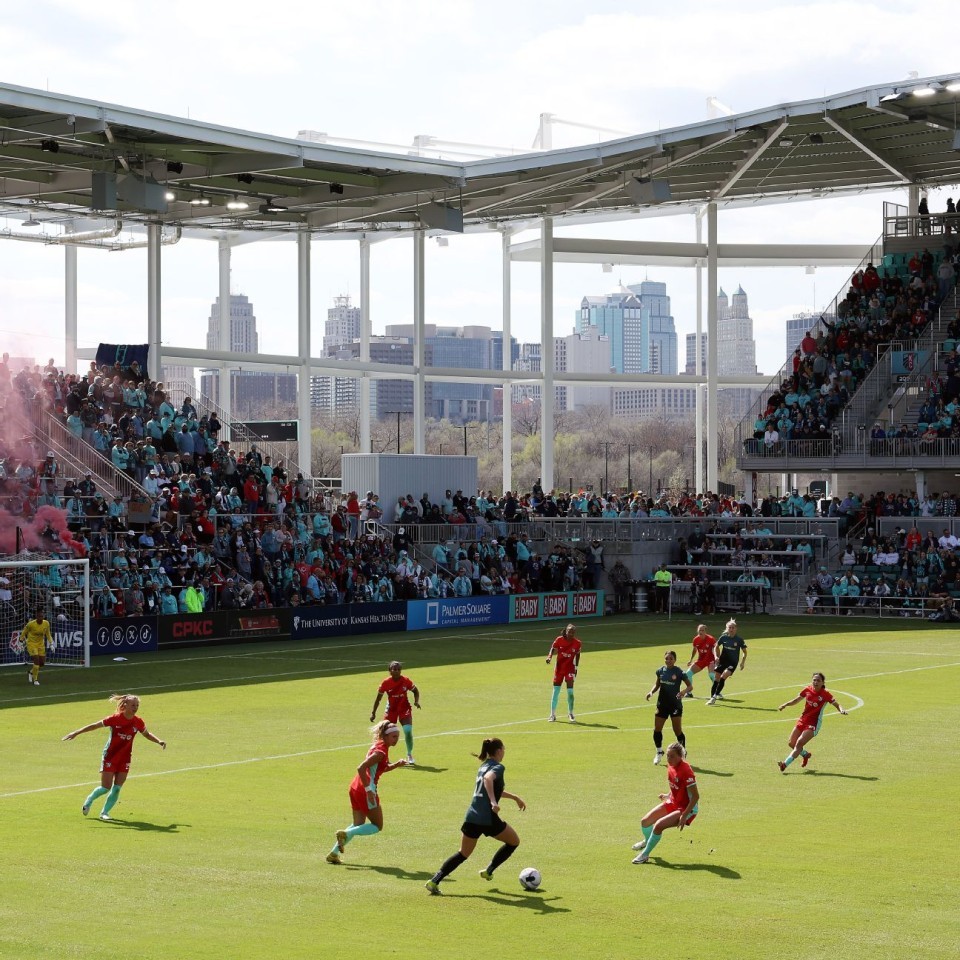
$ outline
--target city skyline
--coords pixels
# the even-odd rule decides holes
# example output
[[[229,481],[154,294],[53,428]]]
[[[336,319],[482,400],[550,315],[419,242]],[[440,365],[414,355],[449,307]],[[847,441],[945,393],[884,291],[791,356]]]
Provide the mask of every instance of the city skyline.
[[[163,84],[139,68],[153,53],[156,36],[138,19],[88,5],[40,0],[12,18],[5,74],[20,85],[289,137],[306,128],[387,144],[409,144],[423,131],[463,144],[488,143],[515,150],[530,150],[542,112],[573,122],[553,124],[553,145],[563,147],[704,120],[709,96],[739,112],[954,68],[952,49],[927,43],[915,23],[950,19],[952,7],[941,1],[855,4],[733,2],[719,5],[694,0],[680,8],[648,12],[609,0],[583,5],[557,0],[548,13],[491,0],[484,4],[461,0],[423,21],[420,38],[433,49],[457,49],[458,57],[444,61],[444,83],[436,83],[436,64],[428,57],[398,72],[377,52],[391,49],[406,17],[402,8],[375,2],[340,11],[332,26],[319,8],[292,0],[290,8],[305,28],[290,37],[262,37],[255,72],[240,60],[198,60],[187,47],[167,50]],[[883,199],[905,202],[906,190],[719,212],[719,242],[872,243],[880,232]],[[63,250],[7,240],[0,295],[7,322],[0,325],[9,352],[63,359]],[[494,231],[427,243],[425,296],[427,322],[485,323],[500,327],[500,236]],[[720,269],[719,285],[750,289],[759,368],[771,377],[782,364],[783,324],[796,313],[821,311],[841,288],[851,269]],[[131,343],[146,340],[146,255],[141,249],[112,256],[98,250],[79,250],[79,340],[87,349],[128,330]],[[292,243],[238,245],[232,255],[234,286],[258,304],[264,352],[291,353],[297,350],[296,252]],[[202,313],[218,291],[217,243],[185,239],[162,249],[163,342],[180,346],[202,346]],[[390,322],[412,322],[412,243],[394,238],[371,245],[371,314],[374,333]],[[313,354],[319,356],[326,305],[338,294],[359,292],[359,256],[356,242],[313,243]],[[692,242],[696,233],[693,215],[569,227],[556,220],[556,236]],[[597,288],[605,266],[556,264],[554,335],[566,335],[583,291]],[[666,48],[650,48],[644,62],[625,74],[617,60],[592,57],[590,71],[571,71],[568,65],[585,51],[603,50],[613,35],[626,46],[664,35],[685,37],[687,55],[682,63]],[[539,275],[534,264],[513,267],[513,334],[523,342],[539,336]],[[693,333],[696,293],[692,269],[664,268],[656,277],[669,286],[678,337]],[[370,51],[364,71],[334,97],[312,97],[317,84],[356,74],[356,43]],[[193,44],[219,42],[216,19],[193,23]],[[612,266],[624,286],[644,282],[645,267]],[[871,40],[851,58],[845,37],[855,35],[869,22]],[[951,189],[932,192],[930,210],[942,209]],[[168,13],[190,17],[193,9],[174,0]],[[236,15],[254,8],[237,0]],[[515,240],[534,239],[535,231],[524,231]]]

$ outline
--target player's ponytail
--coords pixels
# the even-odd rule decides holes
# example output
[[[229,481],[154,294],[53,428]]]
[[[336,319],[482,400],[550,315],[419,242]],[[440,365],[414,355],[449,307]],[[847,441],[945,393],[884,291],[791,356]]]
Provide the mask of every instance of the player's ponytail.
[[[498,738],[488,738],[483,740],[481,750],[479,754],[472,754],[474,757],[482,762],[486,760],[499,750],[503,749],[504,745],[502,740]]]
[[[128,708],[132,709],[135,714],[140,707],[140,699],[136,695],[126,694],[114,694],[109,697],[110,701],[116,704],[116,713],[124,712]]]

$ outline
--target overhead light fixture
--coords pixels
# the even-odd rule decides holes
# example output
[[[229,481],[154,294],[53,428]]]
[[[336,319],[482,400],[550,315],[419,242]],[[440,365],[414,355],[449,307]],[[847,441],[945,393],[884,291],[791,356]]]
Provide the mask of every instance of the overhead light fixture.
[[[168,161],[166,164],[166,169],[168,173],[181,174],[184,168],[184,163],[177,161]]]
[[[263,214],[270,214],[283,213],[287,212],[287,208],[281,205],[275,200],[268,200],[259,206],[259,212]]]
[[[931,97],[938,91],[931,86],[927,86],[915,89],[912,92],[915,97]]]
[[[226,203],[227,210],[240,211],[249,209],[249,203],[245,200],[240,198],[235,194],[232,199]]]
[[[795,142],[792,137],[786,136],[788,137],[781,137],[778,142],[778,146],[784,148],[790,148],[794,146]]]
[[[330,183],[329,188],[331,194],[342,195],[344,192],[344,188],[342,184],[338,183]]]
[[[59,152],[60,146],[56,139],[45,139],[41,141],[41,149],[44,151],[55,153]]]
[[[946,91],[955,93],[956,92],[960,92],[960,82],[955,81],[948,84],[945,86]]]
[[[236,178],[238,182],[246,184],[252,184],[255,178],[252,174],[246,173],[238,174]]]
[[[822,134],[818,133],[814,133],[810,135],[809,140],[810,143],[816,145],[822,145],[824,142],[824,138]]]
[[[614,265],[611,263],[603,263],[602,266],[602,273],[612,273],[614,269]]]
[[[22,222],[21,226],[25,228],[31,229],[36,228],[42,226],[42,222],[34,218],[33,214],[31,213],[27,220]]]
[[[189,201],[191,205],[198,206],[211,206],[211,200],[202,193],[197,196],[192,197]]]
[[[164,195],[164,199],[169,202],[176,200],[176,194],[172,191],[166,191]]]
[[[438,247],[449,247],[449,242],[447,238],[443,236],[439,236],[435,238]]]

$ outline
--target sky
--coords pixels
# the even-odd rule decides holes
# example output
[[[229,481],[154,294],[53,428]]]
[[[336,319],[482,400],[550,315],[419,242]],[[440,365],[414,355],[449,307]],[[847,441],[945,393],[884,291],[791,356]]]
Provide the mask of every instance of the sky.
[[[249,0],[170,0],[159,7],[100,5],[74,0],[35,0],[30,6],[0,0],[4,53],[2,82],[282,136],[310,128],[338,137],[407,145],[420,133],[448,141],[531,148],[542,111],[574,122],[639,134],[707,119],[706,99],[713,95],[737,113],[907,78],[955,72],[960,62],[949,44],[933,42],[938,25],[955,22],[955,4],[938,0],[882,2],[776,2],[772,0],[689,0],[670,9],[647,3],[552,0],[551,4],[496,0],[414,0],[333,5],[287,0],[276,17]],[[0,239],[0,342],[9,353],[63,362],[63,249]],[[872,243],[880,235],[883,199],[906,203],[906,191],[719,213],[720,242]],[[485,325],[500,329],[500,239],[497,234],[450,236],[446,247],[427,240],[426,322]],[[146,251],[79,250],[79,346],[146,340]],[[718,282],[730,294],[740,285],[748,293],[760,371],[773,375],[785,360],[784,321],[795,313],[823,308],[842,289],[849,270],[721,269]],[[252,299],[263,353],[296,353],[296,245],[276,242],[247,245],[233,250],[231,289]],[[219,292],[216,243],[186,239],[162,252],[162,340],[172,346],[204,346],[210,307]],[[666,282],[676,323],[681,371],[687,334],[695,329],[694,271],[626,266],[605,274],[599,265],[556,265],[554,333],[570,334],[581,298],[647,279]],[[412,242],[407,238],[374,244],[371,257],[371,315],[375,334],[389,324],[413,321]],[[327,310],[335,296],[360,290],[357,242],[314,242],[312,257],[312,338],[318,354]],[[694,217],[686,216],[555,229],[557,235],[693,241]],[[522,341],[539,341],[539,267],[535,264],[513,265],[513,334]],[[557,126],[554,147],[597,141],[605,135],[570,126]],[[950,189],[931,192],[930,210],[943,209]]]

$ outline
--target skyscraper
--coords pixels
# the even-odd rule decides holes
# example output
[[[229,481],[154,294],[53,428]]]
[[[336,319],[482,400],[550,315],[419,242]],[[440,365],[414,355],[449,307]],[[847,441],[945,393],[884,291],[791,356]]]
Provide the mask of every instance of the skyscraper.
[[[691,333],[686,335],[686,356],[684,373],[687,375],[694,375],[698,372],[696,369],[696,333]],[[701,366],[699,374],[705,376],[706,370],[708,343],[706,332],[701,332]]]
[[[294,408],[297,400],[297,376],[293,374],[261,373],[236,369],[231,369],[231,409],[225,412],[233,419],[255,419],[278,407]],[[252,305],[245,295],[231,294],[229,309],[229,351],[251,353],[259,353],[259,337]],[[203,369],[201,373],[201,393],[215,403],[220,404],[219,369]],[[220,350],[220,302],[219,297],[212,304],[206,340],[208,350]]]
[[[584,296],[577,314],[576,332],[583,334],[591,327],[597,327],[598,335],[609,338],[611,352],[610,368],[620,373],[651,373],[677,375],[677,337],[665,283],[644,281],[604,296]]]
[[[361,308],[352,306],[349,295],[341,295],[335,298],[333,307],[328,309],[322,346],[323,357],[338,357],[342,349],[351,345],[360,338]],[[339,414],[356,409],[359,401],[359,384],[357,378],[321,376],[312,376],[311,381],[311,406],[330,414]],[[351,356],[349,351],[345,356]]]
[[[717,300],[718,311],[717,334],[717,362],[718,374],[722,376],[756,375],[756,346],[753,335],[753,322],[749,315],[748,298],[743,288],[739,286],[728,305],[727,294],[720,288]],[[729,406],[730,415],[739,418],[749,410],[758,394],[757,390],[746,388],[731,388],[723,390],[723,395]]]

